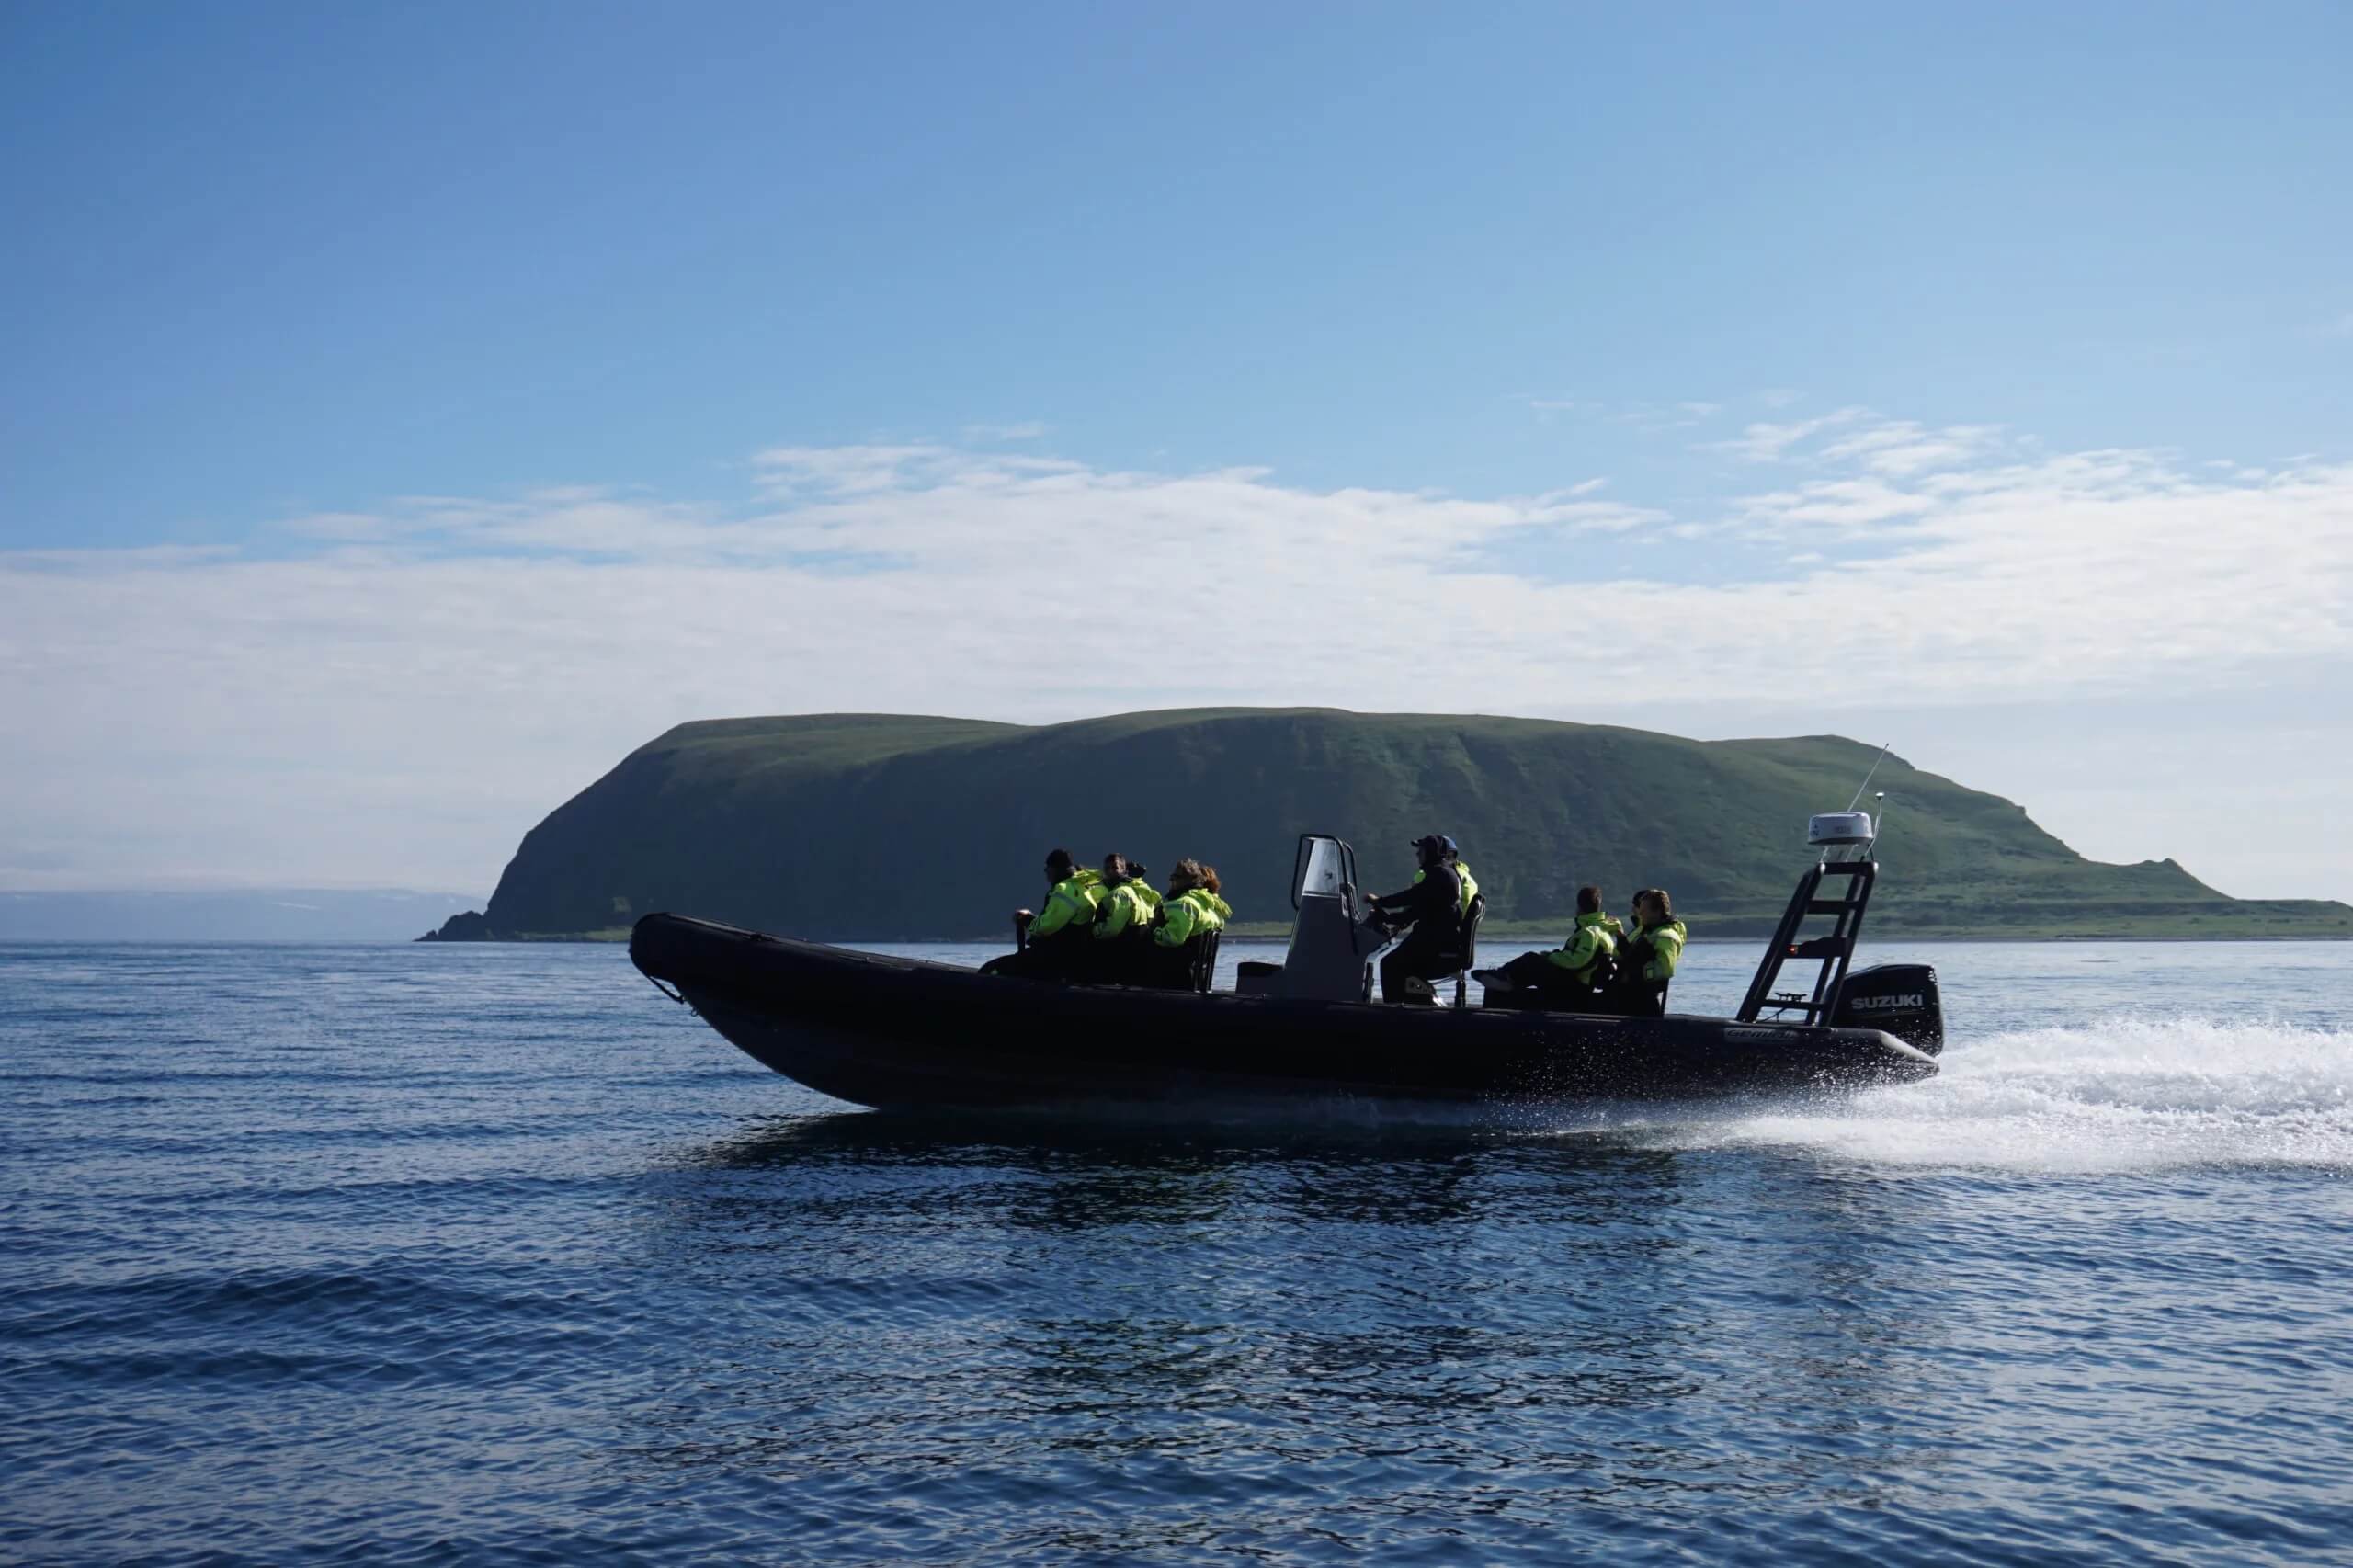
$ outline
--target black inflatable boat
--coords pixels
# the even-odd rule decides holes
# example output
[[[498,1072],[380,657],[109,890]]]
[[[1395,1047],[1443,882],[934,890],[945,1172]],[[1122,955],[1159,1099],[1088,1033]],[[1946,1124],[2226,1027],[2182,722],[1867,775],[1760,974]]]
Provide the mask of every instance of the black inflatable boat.
[[[756,1061],[823,1094],[871,1108],[1032,1107],[1125,1103],[1182,1108],[1281,1098],[1478,1102],[1709,1096],[1868,1087],[1933,1075],[1943,1030],[1934,971],[1917,964],[1849,970],[1876,867],[1870,858],[1867,815],[1815,819],[1816,864],[1805,873],[1737,1017],[1621,1017],[1563,1009],[1526,994],[1492,993],[1471,1007],[1458,979],[1454,1006],[1376,1003],[1370,999],[1373,957],[1392,936],[1366,923],[1348,846],[1328,835],[1302,835],[1294,876],[1295,926],[1284,964],[1245,964],[1236,992],[1172,991],[1017,980],[938,962],[874,955],[661,913],[638,921],[630,946],[636,967]],[[1806,990],[1773,989],[1790,960],[1820,960]],[[1461,968],[1475,953],[1476,910],[1462,941]],[[1807,939],[1802,930],[1816,916],[1833,920],[1830,932]]]

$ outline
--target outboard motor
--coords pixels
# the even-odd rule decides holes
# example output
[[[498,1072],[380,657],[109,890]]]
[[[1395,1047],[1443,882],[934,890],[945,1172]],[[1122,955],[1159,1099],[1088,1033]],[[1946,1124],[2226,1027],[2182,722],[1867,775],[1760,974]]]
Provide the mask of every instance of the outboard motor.
[[[1830,1021],[1834,1027],[1879,1028],[1929,1054],[1939,1054],[1944,1041],[1944,1025],[1937,971],[1930,965],[1910,963],[1880,964],[1849,972]]]

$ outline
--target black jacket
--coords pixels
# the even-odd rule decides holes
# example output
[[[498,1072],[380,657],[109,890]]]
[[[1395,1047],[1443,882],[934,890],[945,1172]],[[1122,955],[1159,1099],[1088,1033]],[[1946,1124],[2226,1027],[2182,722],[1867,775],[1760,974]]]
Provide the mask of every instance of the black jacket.
[[[1398,892],[1373,899],[1373,906],[1388,916],[1412,920],[1432,934],[1454,931],[1460,921],[1461,881],[1452,867],[1444,863],[1426,869],[1421,881]]]

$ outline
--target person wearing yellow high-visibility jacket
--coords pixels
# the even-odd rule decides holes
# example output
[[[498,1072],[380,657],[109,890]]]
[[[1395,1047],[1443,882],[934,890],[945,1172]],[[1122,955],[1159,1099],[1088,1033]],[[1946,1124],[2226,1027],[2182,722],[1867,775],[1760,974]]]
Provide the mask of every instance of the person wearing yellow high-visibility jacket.
[[[1601,888],[1590,884],[1579,890],[1575,920],[1569,937],[1559,949],[1524,954],[1497,969],[1473,971],[1473,978],[1491,990],[1533,989],[1565,1005],[1594,998],[1596,993],[1611,985],[1617,977],[1616,954],[1625,932],[1617,918],[1605,911]]]
[[[1026,909],[1015,911],[1017,950],[983,964],[982,972],[1043,979],[1071,979],[1086,971],[1091,952],[1086,936],[1096,918],[1102,878],[1094,869],[1078,868],[1068,850],[1058,847],[1049,852],[1044,869],[1050,890],[1042,910],[1034,915]]]
[[[1116,854],[1107,857],[1097,891],[1097,915],[1092,930],[1097,940],[1111,940],[1126,935],[1134,927],[1149,928],[1155,913],[1163,906],[1163,898],[1145,879],[1149,868]]]
[[[1636,897],[1634,907],[1638,928],[1620,945],[1619,994],[1623,1010],[1636,1017],[1663,1015],[1667,989],[1675,974],[1688,931],[1684,922],[1673,916],[1670,897],[1663,889],[1643,889]]]
[[[1105,858],[1095,922],[1090,928],[1095,947],[1096,978],[1107,983],[1140,983],[1151,959],[1152,925],[1165,900],[1145,880],[1148,868],[1115,853]]]
[[[1591,990],[1613,971],[1618,946],[1625,932],[1616,917],[1597,909],[1579,914],[1569,939],[1560,949],[1542,955],[1547,963],[1563,971],[1574,984]]]
[[[1047,872],[1051,883],[1044,907],[1029,927],[1029,941],[1033,944],[1073,929],[1083,930],[1093,926],[1100,898],[1101,875],[1091,869],[1073,868],[1066,850],[1056,849],[1050,858]]]
[[[1152,932],[1156,951],[1155,966],[1160,983],[1171,988],[1189,988],[1195,955],[1194,945],[1223,927],[1233,915],[1232,907],[1219,895],[1220,881],[1214,869],[1189,858],[1180,861],[1171,876],[1169,890]]]

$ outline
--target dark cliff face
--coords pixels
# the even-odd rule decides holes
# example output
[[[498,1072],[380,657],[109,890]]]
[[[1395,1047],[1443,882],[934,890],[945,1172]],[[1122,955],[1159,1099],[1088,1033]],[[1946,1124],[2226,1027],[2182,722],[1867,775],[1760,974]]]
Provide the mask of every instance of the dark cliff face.
[[[1845,807],[1876,748],[1836,737],[1705,743],[1624,729],[1497,718],[1376,715],[1306,710],[1138,714],[1035,728],[941,719],[838,714],[683,724],[637,751],[527,835],[485,913],[484,928],[506,935],[610,931],[663,908],[801,935],[876,939],[997,934],[1009,910],[1042,895],[1042,854],[1059,844],[1090,862],[1113,849],[1146,860],[1159,876],[1185,854],[1216,863],[1241,919],[1285,920],[1295,838],[1302,829],[1337,833],[1357,845],[1364,881],[1383,892],[1411,877],[1410,840],[1427,831],[1452,834],[1489,895],[1493,919],[1562,917],[1582,882],[1599,881],[1616,904],[1639,884],[1665,885],[1694,914],[1746,927],[1776,914],[1800,864],[1807,815]],[[1995,911],[2227,906],[2170,862],[2122,868],[2087,864],[2015,806],[1889,758],[1873,782],[1892,806],[1882,911],[1923,930],[2001,918]]]
[[[468,911],[451,916],[439,927],[418,937],[420,941],[490,941],[500,939],[483,913]]]

